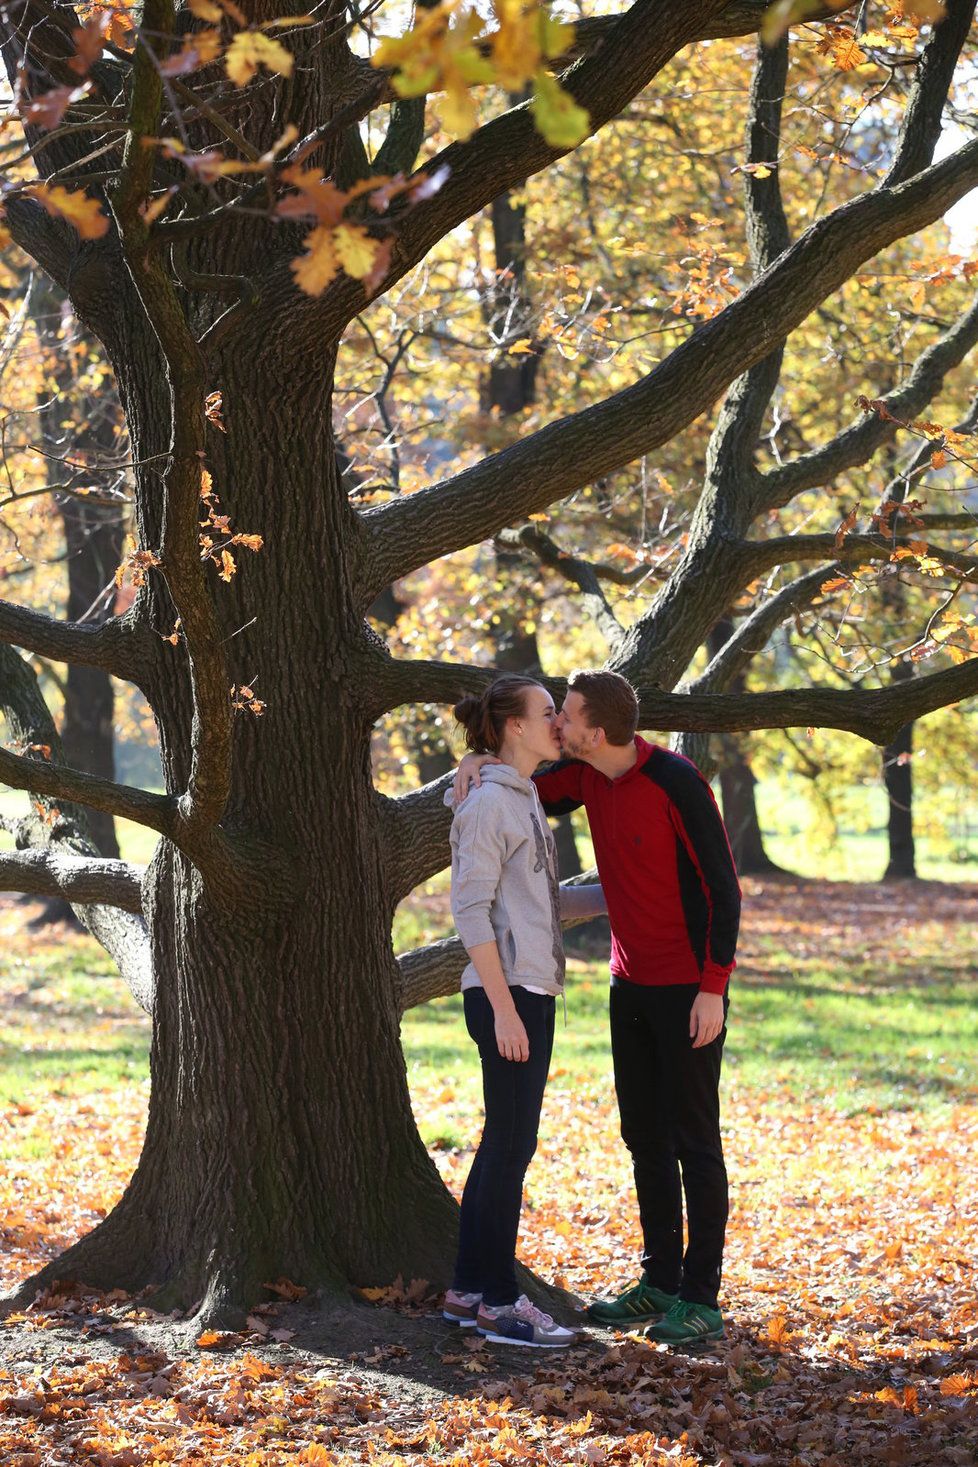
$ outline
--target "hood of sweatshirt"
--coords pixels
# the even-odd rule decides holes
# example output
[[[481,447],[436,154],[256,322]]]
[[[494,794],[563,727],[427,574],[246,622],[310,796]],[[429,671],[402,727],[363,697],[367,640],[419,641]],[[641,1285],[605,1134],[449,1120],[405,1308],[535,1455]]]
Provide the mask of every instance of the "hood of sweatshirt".
[[[480,776],[482,783],[503,785],[516,790],[532,799],[536,797],[532,779],[521,776],[514,767],[503,763],[482,765]],[[443,803],[452,810],[458,808],[455,801],[454,788],[450,785],[445,791]]]

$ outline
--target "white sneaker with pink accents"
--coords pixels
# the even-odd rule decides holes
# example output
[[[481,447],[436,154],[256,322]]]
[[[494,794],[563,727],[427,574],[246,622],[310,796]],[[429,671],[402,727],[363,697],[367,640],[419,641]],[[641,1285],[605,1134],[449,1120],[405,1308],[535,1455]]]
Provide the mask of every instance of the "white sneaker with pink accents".
[[[535,1305],[523,1294],[511,1305],[491,1307],[482,1302],[479,1308],[476,1323],[477,1330],[489,1341],[538,1348],[566,1348],[578,1340],[578,1331],[555,1324],[554,1319]]]

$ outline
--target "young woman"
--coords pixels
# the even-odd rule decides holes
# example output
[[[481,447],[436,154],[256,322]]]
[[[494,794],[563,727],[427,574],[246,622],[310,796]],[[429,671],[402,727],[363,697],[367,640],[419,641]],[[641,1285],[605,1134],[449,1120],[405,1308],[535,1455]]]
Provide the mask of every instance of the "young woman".
[[[504,675],[480,695],[463,698],[454,711],[470,751],[495,754],[501,762],[482,767],[480,784],[456,808],[451,834],[452,862],[451,904],[456,927],[471,960],[461,977],[466,1025],[481,1057],[485,1102],[485,1127],[462,1197],[459,1247],[453,1286],[445,1296],[445,1319],[476,1328],[490,1341],[554,1348],[572,1344],[577,1332],[558,1325],[519,1292],[514,1266],[524,1175],[536,1148],[538,1123],[552,1049],[556,998],[563,993],[565,971],[560,915],[591,916],[606,910],[600,885],[559,890],[553,839],[530,776],[541,763],[560,756],[554,702],[544,687],[525,676]]]

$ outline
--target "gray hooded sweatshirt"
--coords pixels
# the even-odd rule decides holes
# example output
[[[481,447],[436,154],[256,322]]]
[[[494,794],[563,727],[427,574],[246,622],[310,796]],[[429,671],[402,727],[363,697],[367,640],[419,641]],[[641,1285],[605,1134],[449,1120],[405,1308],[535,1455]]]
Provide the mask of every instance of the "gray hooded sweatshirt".
[[[562,904],[567,915],[584,916],[606,911],[600,886],[559,889],[554,842],[533,781],[506,764],[486,764],[481,769],[481,783],[455,808],[452,788],[446,792],[445,803],[456,810],[450,836],[452,855],[451,907],[459,937],[467,949],[495,940],[507,982],[557,995],[563,992],[565,967],[561,925]],[[462,974],[462,990],[481,985],[474,965],[470,963]]]

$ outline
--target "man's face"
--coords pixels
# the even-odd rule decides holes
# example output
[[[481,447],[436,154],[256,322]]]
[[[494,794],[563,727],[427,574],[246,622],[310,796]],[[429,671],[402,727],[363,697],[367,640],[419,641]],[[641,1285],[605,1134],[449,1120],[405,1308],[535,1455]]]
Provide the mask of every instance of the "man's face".
[[[603,741],[603,731],[589,725],[584,696],[573,690],[566,694],[557,722],[562,749],[565,756],[588,761]]]

